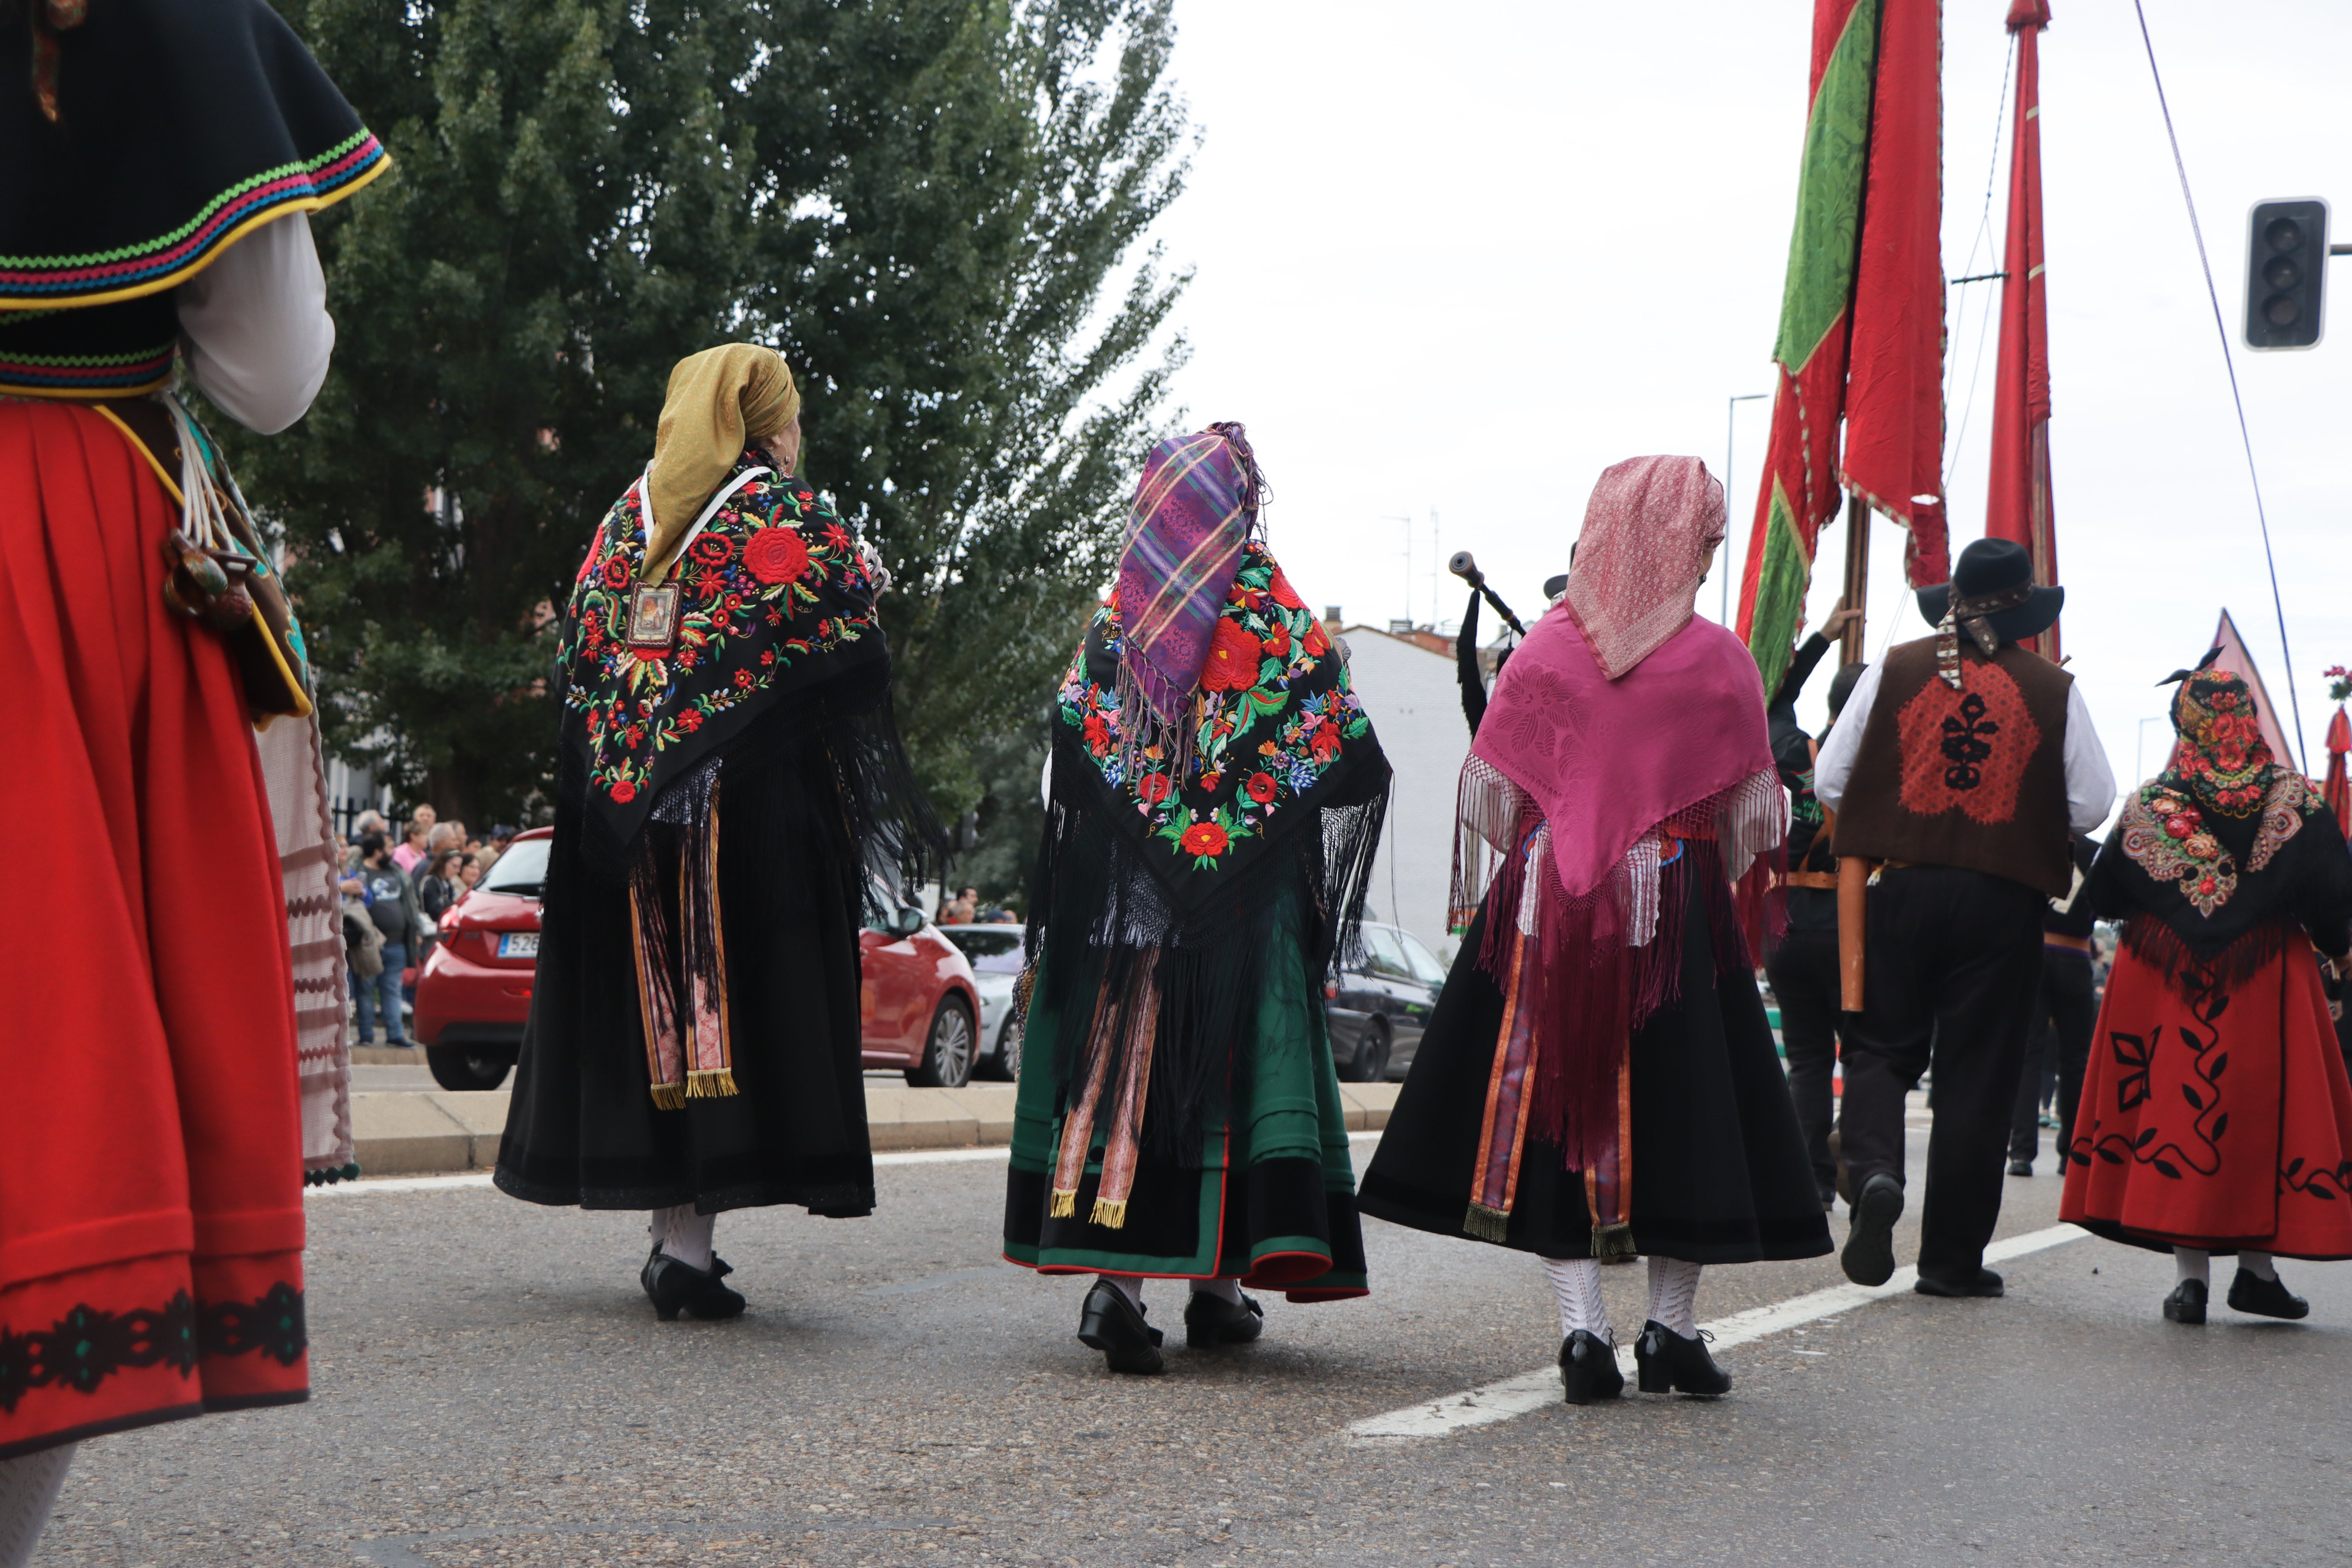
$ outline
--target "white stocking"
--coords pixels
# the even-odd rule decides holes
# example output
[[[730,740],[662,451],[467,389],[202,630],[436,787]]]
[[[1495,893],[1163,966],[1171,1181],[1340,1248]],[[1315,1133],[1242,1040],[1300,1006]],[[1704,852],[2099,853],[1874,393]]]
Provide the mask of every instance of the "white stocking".
[[[651,1211],[649,1229],[655,1246],[663,1253],[703,1272],[711,1268],[715,1215],[698,1215],[692,1204]]]
[[[2210,1285],[2210,1258],[2207,1250],[2177,1246],[2174,1249],[2178,1282],[2194,1281],[2201,1285]]]
[[[1695,1297],[1703,1266],[1696,1263],[1652,1256],[1648,1260],[1649,1300],[1647,1317],[1685,1339],[1696,1333]]]
[[[2241,1268],[2266,1281],[2272,1281],[2277,1279],[2272,1253],[2241,1249],[2238,1255],[2238,1262]]]
[[[0,1568],[26,1568],[48,1520],[78,1445],[67,1444],[0,1462]]]
[[[1139,1276],[1105,1273],[1098,1278],[1101,1281],[1111,1285],[1119,1291],[1139,1312],[1143,1310],[1142,1278]]]
[[[1227,1278],[1212,1278],[1192,1281],[1193,1293],[1207,1295],[1238,1307],[1243,1298],[1238,1279]]]
[[[1601,1292],[1600,1265],[1596,1258],[1585,1258],[1563,1259],[1545,1258],[1542,1263],[1558,1300],[1563,1340],[1577,1330],[1588,1331],[1602,1341],[1613,1343]]]

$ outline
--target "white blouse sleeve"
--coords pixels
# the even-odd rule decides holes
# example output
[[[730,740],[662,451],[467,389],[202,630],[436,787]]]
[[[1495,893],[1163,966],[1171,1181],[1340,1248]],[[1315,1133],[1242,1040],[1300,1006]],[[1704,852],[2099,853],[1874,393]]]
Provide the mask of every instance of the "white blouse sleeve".
[[[189,370],[205,395],[232,418],[262,435],[275,434],[302,417],[323,383],[335,342],[335,327],[325,308],[325,281],[305,213],[296,211],[249,234],[177,291],[177,305]]]

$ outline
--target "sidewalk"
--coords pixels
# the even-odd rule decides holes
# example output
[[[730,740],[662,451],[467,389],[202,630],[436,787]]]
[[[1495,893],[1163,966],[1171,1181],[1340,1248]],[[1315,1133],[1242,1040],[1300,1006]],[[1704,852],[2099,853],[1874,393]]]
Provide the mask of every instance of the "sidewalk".
[[[471,1092],[432,1089],[358,1091],[352,1095],[356,1158],[364,1177],[452,1173],[493,1166],[509,1108],[509,1089]],[[912,1088],[870,1079],[865,1086],[872,1147],[877,1152],[999,1146],[1011,1142],[1015,1089],[1013,1084],[976,1084],[957,1089]],[[1377,1131],[1384,1128],[1401,1084],[1340,1084],[1349,1131]]]

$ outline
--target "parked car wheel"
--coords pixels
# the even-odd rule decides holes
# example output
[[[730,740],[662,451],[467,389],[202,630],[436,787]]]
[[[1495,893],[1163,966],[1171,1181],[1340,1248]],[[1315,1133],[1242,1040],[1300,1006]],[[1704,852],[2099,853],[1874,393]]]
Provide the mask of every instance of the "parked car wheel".
[[[995,1075],[1007,1081],[1018,1081],[1022,1064],[1025,1018],[1017,1016],[1007,1020],[1000,1034],[998,1047],[991,1060]]]
[[[1391,1041],[1388,1027],[1383,1020],[1375,1019],[1365,1027],[1348,1076],[1349,1081],[1368,1082],[1385,1082],[1391,1050]]]
[[[907,1081],[913,1086],[961,1088],[970,1081],[973,1064],[975,1034],[971,1009],[961,995],[951,995],[942,1000],[934,1016],[919,1066],[906,1070]]]
[[[432,1077],[443,1089],[452,1090],[488,1090],[500,1088],[514,1065],[512,1057],[460,1045],[427,1047],[425,1052]]]

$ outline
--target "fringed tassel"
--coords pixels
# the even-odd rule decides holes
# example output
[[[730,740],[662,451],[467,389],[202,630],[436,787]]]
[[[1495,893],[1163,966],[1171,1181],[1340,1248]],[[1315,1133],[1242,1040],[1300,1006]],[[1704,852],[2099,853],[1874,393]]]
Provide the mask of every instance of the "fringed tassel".
[[[1066,1190],[1056,1188],[1050,1194],[1049,1217],[1060,1219],[1075,1217],[1077,1194],[1075,1188]]]
[[[2119,939],[2122,950],[2156,971],[2166,987],[2185,1001],[2202,1001],[2213,994],[2233,992],[2294,945],[2305,942],[2299,928],[2284,920],[2264,921],[2210,955],[2200,952],[2158,916],[2143,912],[2131,917]]]
[[[740,1092],[730,1068],[712,1070],[697,1070],[688,1072],[684,1091],[686,1099],[719,1098],[736,1095]]]
[[[1115,1201],[1097,1197],[1090,1211],[1089,1223],[1108,1229],[1123,1228],[1129,1206],[1128,1201],[1123,1199]]]
[[[685,1107],[688,1090],[685,1084],[655,1082],[650,1087],[650,1094],[656,1109],[664,1110],[682,1110]]]
[[[1499,1244],[1507,1240],[1509,1213],[1473,1201],[1468,1205],[1463,1224],[1465,1233],[1479,1239]]]
[[[1591,1256],[1603,1261],[1629,1260],[1637,1256],[1630,1222],[1620,1222],[1594,1226],[1591,1233]]]

